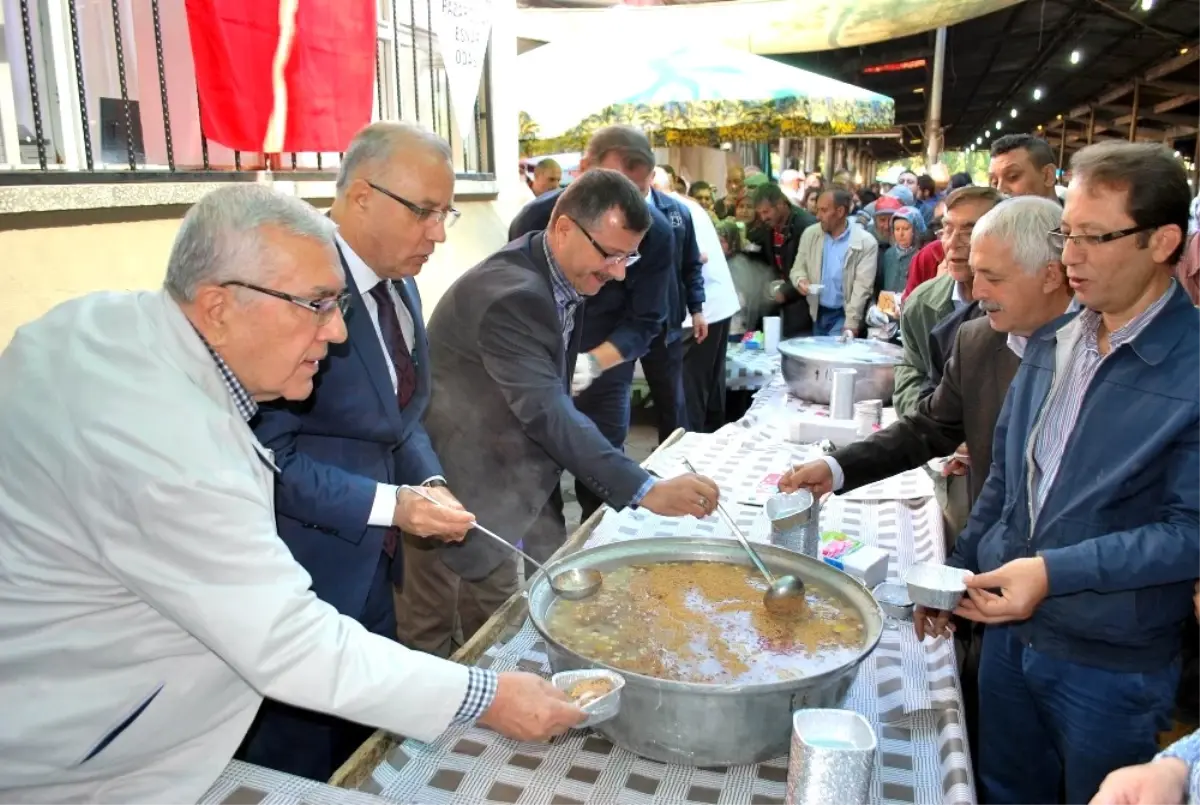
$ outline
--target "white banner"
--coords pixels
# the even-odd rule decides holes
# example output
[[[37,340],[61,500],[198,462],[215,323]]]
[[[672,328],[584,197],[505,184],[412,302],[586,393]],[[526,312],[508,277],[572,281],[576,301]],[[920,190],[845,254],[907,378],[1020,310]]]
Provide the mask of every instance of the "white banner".
[[[434,24],[449,82],[451,107],[462,139],[474,138],[476,134],[474,109],[480,86],[485,55],[493,19],[493,0],[429,0],[434,6]]]

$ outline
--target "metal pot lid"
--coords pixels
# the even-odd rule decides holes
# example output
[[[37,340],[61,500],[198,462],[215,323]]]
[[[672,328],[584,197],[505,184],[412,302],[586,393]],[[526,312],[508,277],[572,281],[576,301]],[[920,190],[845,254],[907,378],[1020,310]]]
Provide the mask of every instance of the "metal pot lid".
[[[837,336],[810,336],[787,339],[779,344],[779,351],[789,357],[833,363],[853,363],[883,365],[895,365],[902,360],[903,350],[892,344],[874,339],[856,339],[844,342]]]

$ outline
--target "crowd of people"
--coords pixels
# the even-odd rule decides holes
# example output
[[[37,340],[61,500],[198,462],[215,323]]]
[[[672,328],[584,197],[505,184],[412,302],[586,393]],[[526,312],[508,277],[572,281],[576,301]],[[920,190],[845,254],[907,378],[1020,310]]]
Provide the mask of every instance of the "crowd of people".
[[[790,334],[883,335],[897,314],[906,363],[897,375],[897,425],[787,474],[781,486],[837,493],[953,453],[970,515],[949,551],[951,564],[973,571],[970,594],[955,613],[917,612],[917,635],[937,639],[957,624],[982,794],[990,804],[1059,801],[1138,802],[1154,793],[1177,802],[1196,767],[1195,741],[1152,760],[1180,680],[1180,640],[1200,562],[1200,321],[1174,270],[1186,248],[1189,194],[1182,168],[1163,147],[1120,143],[1089,146],[1074,157],[1065,210],[1057,200],[1053,154],[1035,137],[997,141],[987,188],[907,174],[878,194],[834,177],[729,172],[723,197],[659,164],[644,133],[618,125],[595,133],[568,188],[546,164],[545,189],[512,220],[508,243],[457,278],[426,317],[414,279],[457,219],[451,147],[434,133],[405,123],[372,123],[347,146],[329,213],[257,184],[229,183],[192,206],[178,230],[161,291],[92,294],[63,304],[19,329],[0,359],[0,800],[24,801],[197,801],[233,757],[323,780],[377,727],[425,741],[469,720],[519,740],[546,740],[582,722],[585,714],[539,675],[457,665],[446,659],[519,589],[521,570],[512,553],[473,530],[480,522],[545,562],[566,539],[560,479],[570,471],[586,513],[603,504],[675,517],[712,515],[722,493],[711,479],[692,473],[662,480],[624,455],[634,361],[642,362],[663,433],[721,425],[725,351],[731,334],[774,312]]]

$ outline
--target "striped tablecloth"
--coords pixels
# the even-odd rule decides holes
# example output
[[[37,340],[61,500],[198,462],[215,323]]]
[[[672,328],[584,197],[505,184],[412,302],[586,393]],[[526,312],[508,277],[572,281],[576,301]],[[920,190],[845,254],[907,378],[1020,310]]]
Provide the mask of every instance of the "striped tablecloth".
[[[575,731],[549,744],[520,744],[474,726],[454,727],[431,745],[409,740],[393,747],[359,789],[392,801],[411,803],[470,803],[484,801],[540,804],[605,803],[781,803],[785,794],[786,756],[760,764],[722,769],[667,765],[640,758],[587,731]],[[879,741],[872,803],[973,803],[974,798],[953,647],[946,641],[918,643],[909,624],[889,624],[876,650],[864,662],[844,706],[860,712],[875,725]],[[832,500],[821,513],[821,528],[843,531],[890,552],[889,579],[899,580],[909,564],[943,559],[940,513],[932,498],[909,500]],[[681,453],[721,485],[723,500],[748,499],[750,490],[766,474],[812,454],[812,448],[764,439],[761,429],[731,427],[709,437],[692,433],[654,459],[654,468],[664,475],[675,474]],[[644,511],[608,512],[589,540],[588,546],[629,539],[685,535],[731,537],[719,519],[669,519]],[[477,664],[497,670],[522,670],[550,674],[544,644],[527,620],[514,626],[489,649]],[[770,529],[760,508],[734,504],[735,516],[753,540],[767,542]]]

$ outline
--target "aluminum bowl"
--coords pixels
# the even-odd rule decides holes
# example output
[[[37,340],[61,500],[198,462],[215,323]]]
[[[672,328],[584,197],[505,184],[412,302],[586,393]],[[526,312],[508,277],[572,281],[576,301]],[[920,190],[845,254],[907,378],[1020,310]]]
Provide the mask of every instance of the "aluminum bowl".
[[[787,755],[791,736],[793,711],[805,708],[836,708],[844,701],[862,661],[873,651],[883,630],[883,615],[871,592],[855,579],[819,561],[782,548],[759,544],[755,549],[769,569],[777,575],[792,574],[806,582],[814,581],[846,599],[864,621],[864,645],[851,661],[809,676],[770,683],[738,684],[704,684],[659,679],[620,669],[578,654],[559,643],[546,629],[545,618],[556,597],[541,573],[529,586],[529,618],[546,643],[549,661],[553,672],[595,668],[617,671],[625,678],[619,714],[594,728],[617,745],[640,756],[665,763],[720,767],[758,762]],[[607,572],[626,565],[676,561],[708,561],[750,566],[749,558],[736,540],[715,538],[653,538],[626,541],[589,548],[550,563],[550,575],[580,566]]]
[[[912,565],[905,575],[905,583],[910,600],[916,605],[931,609],[951,611],[957,607],[966,591],[965,578],[971,575],[970,571],[932,563],[920,563]]]
[[[895,345],[873,339],[857,339],[843,343],[838,336],[794,337],[779,344],[782,372],[791,393],[800,399],[820,404],[829,404],[831,396],[834,369],[852,369],[856,371],[855,379],[854,402],[880,399],[885,406],[891,400],[895,385],[894,368],[903,359],[903,350]]]

